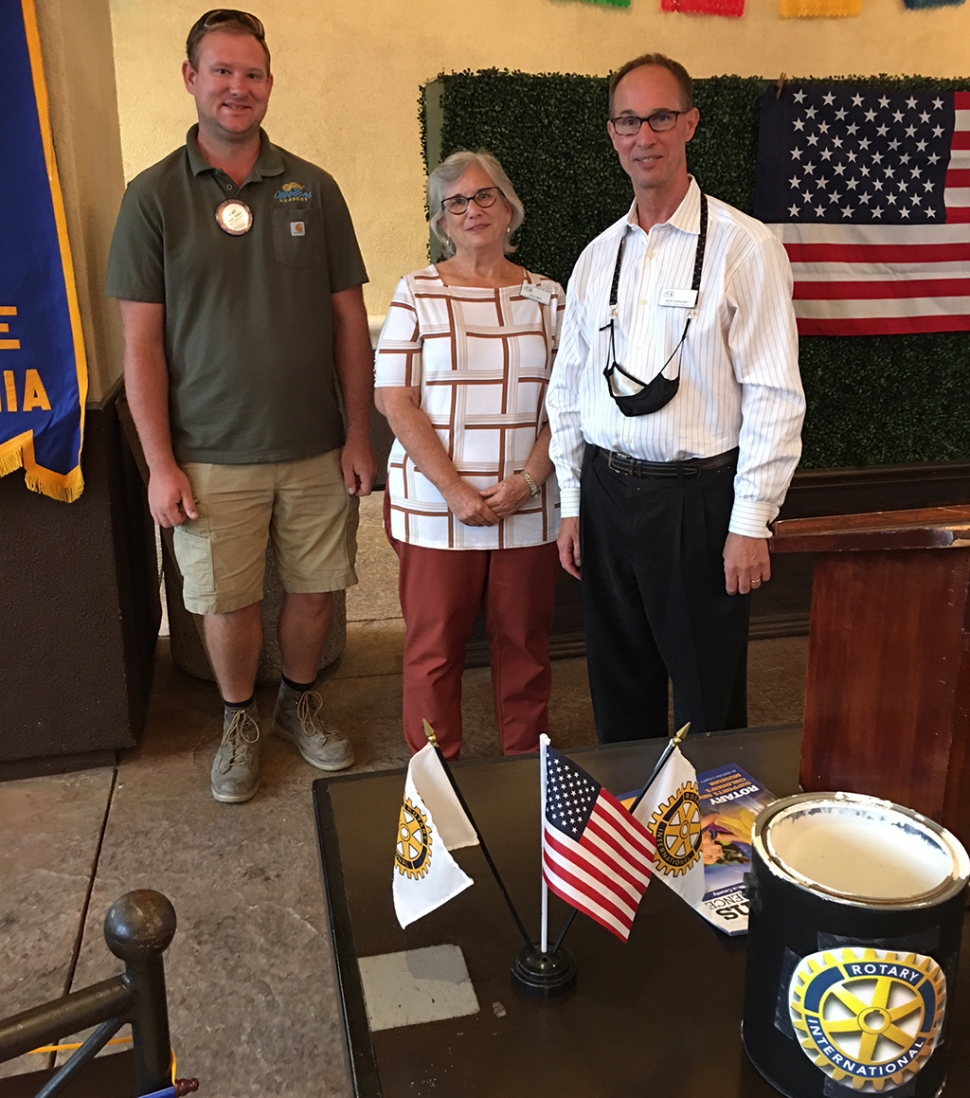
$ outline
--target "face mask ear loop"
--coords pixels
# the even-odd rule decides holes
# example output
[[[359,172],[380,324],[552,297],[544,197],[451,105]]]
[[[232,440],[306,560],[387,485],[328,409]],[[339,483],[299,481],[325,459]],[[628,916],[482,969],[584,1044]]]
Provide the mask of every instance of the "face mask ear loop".
[[[604,330],[608,327],[610,332],[609,339],[608,364],[603,371],[603,375],[609,384],[611,393],[618,395],[613,385],[612,377],[615,370],[618,369],[625,373],[616,361],[615,348],[615,318],[611,317],[608,325],[604,325],[600,330]]]
[[[603,371],[603,376],[607,380],[611,393],[615,398],[619,395],[616,391],[612,380],[614,372],[618,370],[626,377],[642,386],[644,382],[625,371],[616,360],[615,343],[615,329],[617,314],[618,292],[619,281],[626,238],[624,233],[621,237],[614,269],[609,302],[610,316],[609,324],[601,326],[600,331],[604,331],[608,327],[610,333],[608,355],[608,364]]]

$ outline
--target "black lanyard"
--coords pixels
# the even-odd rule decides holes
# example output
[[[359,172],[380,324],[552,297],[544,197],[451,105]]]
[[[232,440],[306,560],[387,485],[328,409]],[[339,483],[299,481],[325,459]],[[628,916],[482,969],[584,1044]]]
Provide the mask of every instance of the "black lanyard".
[[[695,296],[695,304],[688,311],[684,329],[679,341],[656,377],[667,383],[669,394],[658,407],[650,407],[657,398],[646,403],[644,411],[653,411],[667,403],[673,397],[679,384],[680,368],[676,377],[672,379],[663,378],[663,372],[684,343],[696,308],[706,247],[709,198],[702,193],[701,198],[699,233],[695,247],[695,257],[691,289]],[[616,361],[615,346],[615,324],[617,317],[618,289],[626,236],[624,231],[620,241],[613,276],[609,303],[611,320],[599,330],[610,328],[609,363],[603,373],[610,386],[611,394],[626,414],[645,414],[639,411],[627,411],[622,402],[631,402],[631,398],[619,396],[614,392],[611,379],[614,372],[618,370],[621,374],[645,388],[650,384],[631,374]]]

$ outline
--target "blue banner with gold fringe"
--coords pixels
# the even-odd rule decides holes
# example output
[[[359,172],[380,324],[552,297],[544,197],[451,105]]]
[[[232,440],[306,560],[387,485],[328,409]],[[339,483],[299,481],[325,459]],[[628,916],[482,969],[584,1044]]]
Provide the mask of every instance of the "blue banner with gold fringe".
[[[28,488],[69,503],[84,491],[80,464],[87,383],[86,362],[64,208],[55,162],[46,90],[33,0],[0,0],[0,70],[5,74],[0,100],[0,477],[23,467]]]

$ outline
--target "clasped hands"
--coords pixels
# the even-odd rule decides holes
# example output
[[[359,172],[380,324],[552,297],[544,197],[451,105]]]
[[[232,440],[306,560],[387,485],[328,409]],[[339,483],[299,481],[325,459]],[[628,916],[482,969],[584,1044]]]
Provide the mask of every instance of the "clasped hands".
[[[443,495],[448,505],[460,523],[471,526],[493,526],[503,519],[515,513],[531,496],[529,485],[521,475],[514,474],[480,491],[462,480]]]

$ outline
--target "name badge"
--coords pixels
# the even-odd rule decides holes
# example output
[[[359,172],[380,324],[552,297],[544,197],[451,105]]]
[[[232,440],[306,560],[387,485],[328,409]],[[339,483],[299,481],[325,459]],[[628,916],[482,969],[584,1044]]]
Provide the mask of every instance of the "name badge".
[[[251,210],[245,203],[238,199],[230,199],[220,203],[215,212],[215,218],[220,228],[229,235],[240,236],[250,231],[253,223],[253,215]]]
[[[523,283],[521,290],[521,295],[526,298],[537,302],[542,305],[550,305],[553,296],[552,292],[539,286],[529,283]]]
[[[698,291],[690,289],[665,289],[660,292],[659,305],[665,307],[693,309],[697,304]]]

